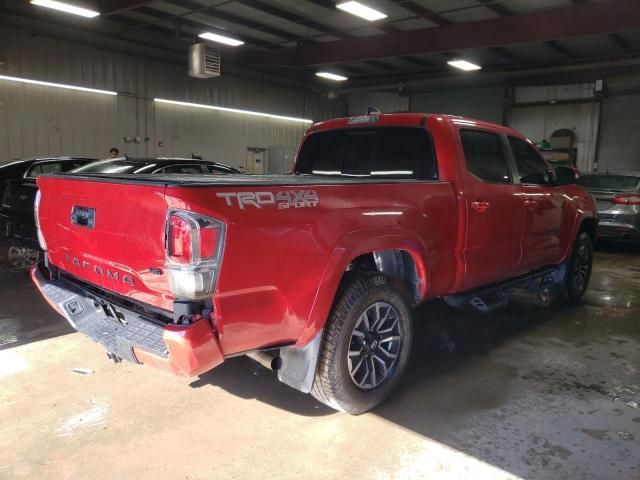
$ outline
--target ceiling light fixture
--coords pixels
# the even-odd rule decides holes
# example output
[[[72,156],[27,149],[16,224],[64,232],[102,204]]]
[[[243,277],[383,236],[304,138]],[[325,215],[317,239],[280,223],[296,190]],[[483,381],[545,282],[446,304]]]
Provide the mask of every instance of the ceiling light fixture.
[[[483,67],[465,60],[456,59],[458,60],[451,60],[446,63],[453,67],[460,69],[464,71],[472,71],[479,70]]]
[[[215,42],[220,43],[231,46],[239,46],[244,44],[244,42],[239,40],[218,34],[209,32],[206,32],[198,35],[200,36],[198,37]]]
[[[158,98],[154,98],[154,102],[183,106],[205,109],[221,111],[246,115],[256,116],[289,121],[312,124],[314,122],[309,119],[305,119],[296,117],[292,117],[273,114],[251,111],[231,108],[212,105],[201,104],[164,99]]]
[[[348,77],[328,72],[317,72],[315,75],[319,77],[335,81],[344,81],[348,80]]]
[[[23,83],[30,84],[52,87],[87,92],[108,95],[116,96],[118,92],[90,88],[72,85],[65,84],[61,84],[50,82],[28,79],[23,78],[0,75],[0,80],[4,80]]]
[[[88,18],[93,18],[101,14],[99,12],[84,8],[76,6],[66,3],[54,0],[31,0],[31,4],[48,8],[64,12],[81,16]]]
[[[344,11],[369,21],[374,21],[383,19],[388,17],[387,15],[381,12],[360,3],[356,1],[349,1],[336,5],[337,8]]]

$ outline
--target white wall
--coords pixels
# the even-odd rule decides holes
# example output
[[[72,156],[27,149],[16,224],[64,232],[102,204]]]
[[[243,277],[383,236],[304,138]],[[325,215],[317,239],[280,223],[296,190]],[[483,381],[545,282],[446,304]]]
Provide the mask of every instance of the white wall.
[[[513,108],[511,114],[511,127],[521,132],[537,144],[544,139],[548,140],[557,129],[571,129],[575,134],[574,146],[577,150],[577,168],[582,171],[591,171],[594,161],[598,128],[599,106],[597,102],[521,107]]]
[[[599,154],[598,170],[622,173],[629,172],[640,173],[640,135],[638,131],[640,124],[640,94],[630,94],[608,98],[603,105]]]
[[[384,113],[405,112],[409,111],[410,105],[410,100],[408,96],[392,92],[356,92],[358,93],[349,94],[347,99],[349,115],[361,115],[366,114],[368,107],[374,107]]]
[[[504,86],[493,86],[473,88],[444,90],[411,95],[411,112],[437,113],[459,115],[489,121],[500,124],[503,122],[503,108]]]
[[[192,152],[236,166],[245,165],[247,147],[267,148],[271,145],[296,146],[307,124],[242,116],[238,114],[193,109],[153,103],[153,97],[216,105],[318,120],[344,115],[346,108],[344,100],[329,100],[317,94],[299,90],[283,78],[281,86],[262,82],[259,76],[254,80],[225,75],[220,78],[203,80],[188,77],[185,67],[146,60],[30,34],[3,26],[0,30],[0,44],[6,48],[7,64],[0,67],[0,74],[116,91],[120,94],[115,97],[16,83],[0,80],[0,159],[45,155],[78,155],[105,157],[112,145],[133,156],[188,156]],[[124,137],[140,137],[140,143],[125,143]]]

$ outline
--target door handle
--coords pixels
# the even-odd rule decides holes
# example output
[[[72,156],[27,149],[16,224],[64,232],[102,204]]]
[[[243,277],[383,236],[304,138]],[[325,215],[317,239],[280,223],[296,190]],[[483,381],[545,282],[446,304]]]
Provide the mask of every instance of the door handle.
[[[537,201],[533,200],[527,200],[529,199],[525,200],[524,201],[524,206],[529,209],[534,209],[537,205]]]
[[[479,201],[475,201],[470,204],[471,208],[475,211],[479,213],[485,213],[488,209],[490,205],[490,203],[489,202]]]

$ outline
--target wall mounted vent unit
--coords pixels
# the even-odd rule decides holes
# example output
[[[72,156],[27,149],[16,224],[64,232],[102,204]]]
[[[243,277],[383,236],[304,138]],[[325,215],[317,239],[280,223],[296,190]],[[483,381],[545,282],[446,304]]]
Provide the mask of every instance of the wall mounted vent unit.
[[[204,43],[197,43],[189,47],[189,76],[197,78],[211,78],[220,77],[221,73],[221,57],[220,50],[217,48]]]

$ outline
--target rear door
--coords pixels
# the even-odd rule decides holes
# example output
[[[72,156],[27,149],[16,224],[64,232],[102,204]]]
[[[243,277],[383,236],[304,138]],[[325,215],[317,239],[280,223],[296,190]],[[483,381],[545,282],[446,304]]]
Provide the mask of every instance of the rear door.
[[[514,275],[521,258],[521,240],[523,228],[524,214],[517,186],[513,182],[503,137],[497,132],[466,128],[459,131],[467,171],[462,174],[464,184],[467,220],[467,231],[465,253],[466,270],[463,286],[469,288],[505,279]]]
[[[523,254],[519,269],[524,272],[556,263],[560,260],[563,253],[561,237],[565,201],[562,192],[554,186],[548,166],[533,146],[521,139],[509,136],[508,139],[517,173],[518,189],[521,201],[521,207],[524,211]]]

